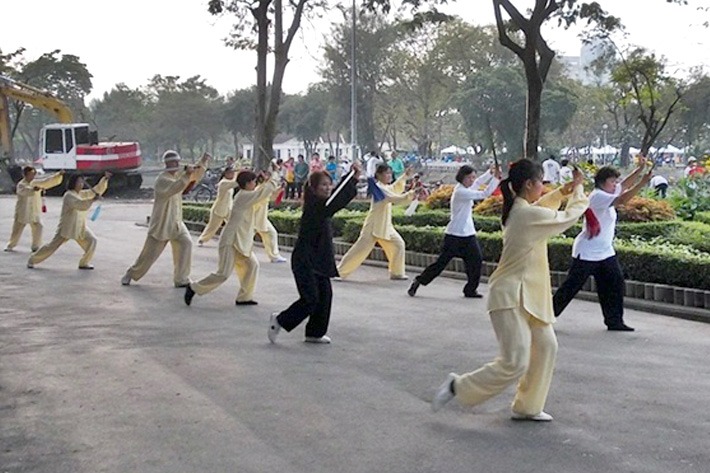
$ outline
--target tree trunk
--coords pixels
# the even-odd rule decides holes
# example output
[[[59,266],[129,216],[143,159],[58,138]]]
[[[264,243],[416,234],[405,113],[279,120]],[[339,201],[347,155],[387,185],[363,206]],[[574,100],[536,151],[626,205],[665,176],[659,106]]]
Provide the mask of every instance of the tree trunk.
[[[259,4],[257,8],[251,10],[257,24],[258,39],[257,48],[257,87],[256,94],[257,98],[255,106],[255,127],[254,131],[252,164],[255,169],[264,169],[268,163],[269,159],[266,155],[264,149],[265,142],[264,142],[266,118],[267,98],[267,58],[269,46],[269,30],[268,7],[271,2],[270,0],[260,0]]]

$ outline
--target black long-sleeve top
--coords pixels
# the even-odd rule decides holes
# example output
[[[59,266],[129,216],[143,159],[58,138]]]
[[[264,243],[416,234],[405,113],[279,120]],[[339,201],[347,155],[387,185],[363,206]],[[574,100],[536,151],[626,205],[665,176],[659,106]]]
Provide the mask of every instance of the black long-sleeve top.
[[[298,237],[292,255],[292,267],[294,271],[312,271],[320,275],[328,277],[334,277],[338,275],[334,257],[332,224],[331,219],[334,214],[345,207],[357,194],[356,184],[358,179],[350,179],[345,182],[341,181],[333,191],[336,195],[326,207],[327,200],[316,197],[310,188],[305,188],[303,210]]]

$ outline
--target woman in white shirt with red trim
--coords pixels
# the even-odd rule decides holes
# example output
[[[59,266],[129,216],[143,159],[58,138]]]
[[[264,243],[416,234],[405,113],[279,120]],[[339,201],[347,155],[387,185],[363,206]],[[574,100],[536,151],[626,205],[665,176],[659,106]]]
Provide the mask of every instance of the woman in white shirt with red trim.
[[[590,275],[595,277],[598,297],[604,317],[604,322],[609,331],[635,331],[632,327],[626,325],[623,318],[624,277],[613,246],[617,216],[616,207],[628,203],[651,179],[653,167],[639,179],[645,165],[645,160],[640,158],[638,167],[623,180],[619,181],[620,173],[616,168],[609,166],[600,168],[595,176],[595,188],[589,197],[589,208],[585,213],[583,229],[576,237],[573,246],[572,260],[567,278],[554,295],[553,300],[555,317],[558,317],[581,289]]]

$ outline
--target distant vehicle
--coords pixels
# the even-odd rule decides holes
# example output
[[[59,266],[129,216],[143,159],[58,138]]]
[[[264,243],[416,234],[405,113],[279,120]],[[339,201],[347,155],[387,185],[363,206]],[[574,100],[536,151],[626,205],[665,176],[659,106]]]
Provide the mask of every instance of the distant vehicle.
[[[9,99],[17,100],[52,113],[60,123],[46,125],[41,129],[39,147],[40,156],[35,157],[45,171],[54,171],[65,170],[68,175],[79,173],[88,177],[98,178],[109,170],[114,176],[112,180],[112,189],[123,188],[141,188],[142,176],[137,170],[141,165],[141,151],[138,142],[98,142],[98,132],[90,130],[88,123],[73,123],[73,113],[67,104],[50,93],[12,79],[0,74],[0,156],[9,160],[13,155],[13,149],[9,116]]]

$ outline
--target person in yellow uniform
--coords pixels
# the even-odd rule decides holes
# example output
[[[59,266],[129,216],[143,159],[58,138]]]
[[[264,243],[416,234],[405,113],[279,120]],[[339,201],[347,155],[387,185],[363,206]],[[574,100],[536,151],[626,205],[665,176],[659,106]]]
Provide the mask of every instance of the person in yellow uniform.
[[[107,172],[92,189],[84,189],[85,179],[77,173],[69,177],[67,184],[67,190],[63,197],[60,218],[56,234],[52,240],[32,254],[28,260],[27,267],[32,268],[46,259],[68,240],[75,240],[85,252],[79,262],[79,269],[86,270],[95,269],[91,263],[97,243],[94,233],[86,226],[87,213],[94,201],[100,197],[107,189],[111,174]]]
[[[173,255],[174,268],[173,279],[175,287],[188,287],[191,263],[192,239],[182,217],[182,197],[184,192],[192,183],[200,181],[204,174],[210,156],[206,152],[202,157],[197,166],[187,165],[184,169],[180,169],[180,155],[175,151],[169,150],[164,153],[162,158],[165,164],[165,170],[159,174],[154,184],[154,204],[150,218],[147,237],[142,250],[136,261],[127,271],[121,280],[122,285],[129,285],[132,280],[137,281],[143,277],[162,253],[167,243],[171,244]]]
[[[234,270],[239,280],[240,287],[235,301],[236,305],[257,305],[253,298],[259,267],[259,263],[252,250],[255,230],[255,218],[254,207],[262,202],[267,201],[280,184],[280,177],[277,172],[273,172],[270,176],[264,175],[268,180],[257,187],[257,176],[253,171],[245,170],[238,173],[236,180],[240,188],[235,196],[231,214],[221,235],[218,248],[219,258],[217,271],[196,282],[187,285],[184,297],[185,302],[189,307],[195,294],[203,295],[212,291],[225,282]]]
[[[555,319],[553,308],[547,249],[547,239],[561,233],[573,225],[587,209],[589,201],[582,190],[583,174],[575,169],[572,181],[541,198],[543,187],[543,170],[539,164],[527,159],[518,160],[510,169],[509,176],[499,184],[504,198],[502,217],[503,233],[503,248],[498,266],[489,279],[488,311],[500,348],[499,357],[475,371],[461,376],[452,372],[438,390],[432,402],[434,412],[454,398],[466,405],[477,405],[502,392],[507,386],[518,381],[516,394],[512,406],[512,420],[551,421],[553,417],[543,411],[551,382],[557,351],[557,340],[552,325]],[[568,197],[565,209],[559,211],[564,195]]]
[[[255,230],[259,235],[263,244],[266,253],[272,263],[282,263],[288,261],[280,253],[278,243],[278,233],[276,229],[268,219],[268,215],[269,199],[258,203],[254,208],[255,217],[254,221],[255,225]]]
[[[42,204],[41,195],[42,190],[50,189],[62,183],[64,170],[36,179],[36,170],[30,166],[24,166],[23,171],[23,178],[18,183],[16,187],[17,200],[15,208],[14,220],[10,238],[4,251],[11,252],[18,243],[26,225],[30,225],[32,236],[31,251],[35,253],[42,243],[42,232],[43,228],[40,217]]]
[[[198,239],[198,244],[201,246],[206,242],[213,238],[231,213],[234,190],[237,186],[236,179],[236,171],[232,168],[228,167],[223,172],[217,187],[217,196],[210,210],[210,214],[208,223],[201,234]]]
[[[341,278],[346,278],[361,265],[368,256],[377,243],[381,246],[388,260],[390,278],[394,280],[406,280],[405,269],[405,242],[395,229],[392,223],[392,204],[404,203],[413,200],[416,191],[412,190],[405,192],[406,181],[412,171],[409,167],[402,176],[392,184],[392,172],[387,164],[379,164],[376,169],[374,179],[376,188],[373,193],[370,208],[358,239],[343,257],[337,268]],[[380,193],[380,200],[374,195]]]

